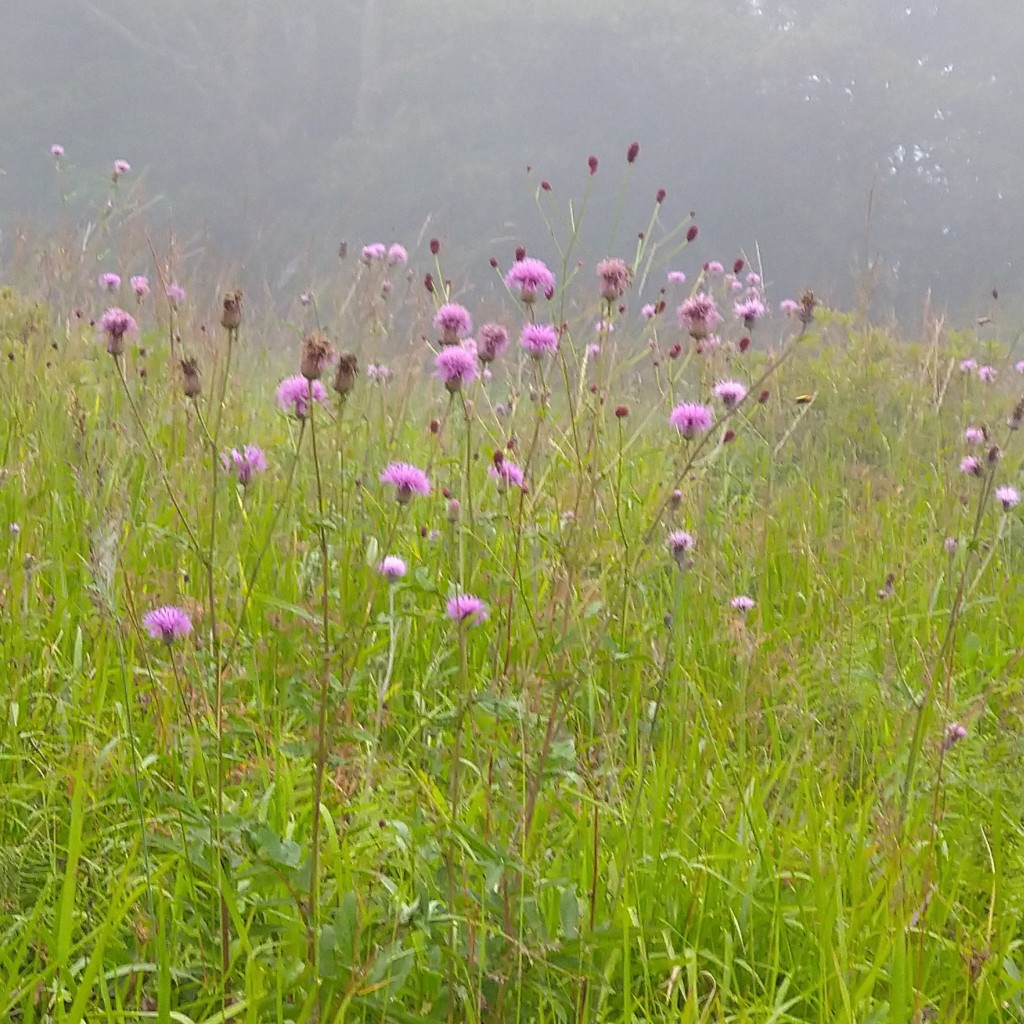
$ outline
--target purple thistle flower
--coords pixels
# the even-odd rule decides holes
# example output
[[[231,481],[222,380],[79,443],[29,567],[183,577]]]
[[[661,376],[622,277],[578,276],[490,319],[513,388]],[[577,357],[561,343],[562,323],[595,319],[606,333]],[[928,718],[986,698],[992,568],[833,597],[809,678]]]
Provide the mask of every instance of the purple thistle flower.
[[[131,165],[126,161],[122,159],[116,159],[113,164],[113,176],[115,181],[122,175],[126,174],[131,171]]]
[[[720,274],[724,273],[724,267],[722,263],[718,261],[710,261],[706,266],[706,271],[710,274]]]
[[[393,584],[406,575],[407,571],[407,566],[404,560],[397,556],[389,555],[384,558],[378,565],[378,571],[388,582]]]
[[[1001,486],[995,490],[995,496],[1002,504],[1004,511],[1008,511],[1019,504],[1020,500],[1020,494],[1013,486]]]
[[[960,372],[969,373],[973,372],[978,369],[978,364],[976,360],[972,358],[968,358],[961,361],[959,365]]]
[[[598,263],[596,269],[598,275],[601,279],[601,297],[609,302],[614,302],[621,298],[632,281],[632,271],[622,258],[606,258]]]
[[[962,723],[955,722],[949,724],[946,728],[941,745],[941,749],[945,752],[952,748],[955,744],[963,739],[967,737],[967,729]]]
[[[677,309],[677,318],[680,326],[687,328],[692,338],[699,340],[706,338],[713,328],[723,319],[712,296],[706,293],[699,292],[684,301]]]
[[[751,287],[757,287],[761,285],[762,281],[760,275],[752,271],[747,274],[746,278],[747,284]]]
[[[130,278],[130,284],[138,299],[142,299],[150,293],[150,285],[147,277],[142,275],[135,275]]]
[[[677,530],[668,534],[667,542],[670,552],[677,563],[682,568],[689,568],[691,561],[689,555],[695,545],[695,541],[692,535],[684,530]]]
[[[593,359],[597,358],[600,354],[601,350],[600,344],[596,343],[590,343],[586,349],[586,354],[588,358]]]
[[[374,383],[384,384],[391,378],[391,370],[385,364],[369,364],[367,367],[367,378]]]
[[[323,384],[318,380],[309,380],[300,374],[284,379],[277,389],[276,396],[278,404],[282,411],[299,419],[304,419],[309,415],[310,401],[322,403],[326,400],[326,391]]]
[[[741,403],[747,394],[745,386],[736,380],[724,380],[717,383],[713,390],[713,394],[720,399],[727,409],[732,410]]]
[[[955,554],[958,544],[957,538],[950,536],[945,538],[943,545],[945,552],[951,556]]]
[[[508,345],[508,333],[505,327],[494,323],[487,323],[480,327],[478,334],[479,341],[478,348],[478,357],[482,363],[486,364],[492,362],[504,352]]]
[[[461,624],[475,625],[487,619],[487,607],[482,600],[470,594],[459,594],[447,601],[446,611],[449,618]]]
[[[650,303],[643,305],[641,309],[641,315],[645,321],[648,321],[656,315],[657,309],[656,304]]]
[[[518,288],[521,301],[528,304],[536,301],[538,290],[546,295],[554,289],[555,277],[543,261],[529,257],[525,257],[513,264],[505,276],[506,287],[511,291]]]
[[[264,452],[256,445],[245,445],[241,453],[234,447],[220,456],[225,469],[233,474],[240,486],[247,487],[255,473],[262,472],[268,468]]]
[[[376,261],[385,260],[387,253],[387,247],[382,243],[373,243],[362,247],[361,256],[363,262],[368,265]]]
[[[468,334],[472,328],[472,321],[469,313],[463,306],[453,303],[441,305],[433,319],[433,323],[442,333],[442,344],[453,345],[458,342],[460,335]]]
[[[558,350],[558,333],[554,326],[547,324],[527,324],[522,329],[520,339],[522,348],[533,358],[539,359],[546,355],[554,355]]]
[[[1020,374],[1024,374],[1024,361],[1021,361],[1015,364],[1015,371]]]
[[[707,432],[712,426],[713,418],[711,409],[706,406],[695,403],[682,403],[674,408],[669,418],[669,423],[677,429],[683,437],[689,440],[698,434]]]
[[[55,144],[50,147],[51,154],[55,159],[59,159],[64,156],[65,151],[63,146],[59,144]]]
[[[166,288],[165,292],[166,296],[170,301],[174,307],[179,303],[184,301],[186,297],[186,292],[178,283],[172,282]]]
[[[435,374],[443,382],[446,389],[453,394],[461,390],[463,383],[470,383],[477,378],[477,362],[475,352],[471,349],[458,345],[450,345],[440,350],[435,360]]]
[[[742,319],[749,330],[757,320],[764,317],[766,313],[766,307],[760,298],[756,296],[751,296],[734,304],[734,312],[738,319]]]
[[[169,645],[175,640],[187,636],[192,630],[192,624],[189,616],[184,610],[176,606],[161,606],[147,613],[142,620],[142,624],[150,636],[154,639],[160,640]]]
[[[746,595],[739,595],[732,598],[729,605],[734,609],[744,614],[748,612],[754,608],[756,602],[750,597]]]
[[[968,456],[961,460],[959,467],[961,473],[967,475],[982,476],[982,471],[981,461],[974,456]]]
[[[121,284],[121,277],[117,273],[111,272],[105,272],[99,276],[98,281],[100,287],[112,292],[120,288]]]
[[[780,302],[779,310],[789,316],[795,316],[801,311],[801,304],[795,300],[786,298]]]
[[[408,253],[404,246],[398,243],[394,243],[387,249],[387,262],[392,266],[408,263]]]
[[[138,326],[134,318],[124,310],[118,307],[111,307],[106,310],[99,320],[99,328],[107,334],[107,352],[114,356],[120,355],[124,350],[124,335],[137,333]]]
[[[502,459],[499,463],[492,463],[488,471],[490,476],[497,481],[499,491],[503,491],[510,485],[524,490],[524,473],[520,466],[506,459]]]
[[[685,273],[681,271],[669,271],[667,275],[667,279],[670,283],[683,284],[686,282],[687,278]]]
[[[964,434],[964,440],[971,445],[979,445],[985,442],[986,439],[984,430],[980,428],[971,426],[965,429]]]
[[[977,372],[978,378],[984,382],[991,383],[996,379],[997,373],[994,367],[988,365],[980,366]]]
[[[396,462],[388,465],[380,476],[380,483],[396,487],[396,498],[400,504],[407,504],[414,493],[424,496],[430,495],[431,487],[427,475],[420,469],[408,463]]]

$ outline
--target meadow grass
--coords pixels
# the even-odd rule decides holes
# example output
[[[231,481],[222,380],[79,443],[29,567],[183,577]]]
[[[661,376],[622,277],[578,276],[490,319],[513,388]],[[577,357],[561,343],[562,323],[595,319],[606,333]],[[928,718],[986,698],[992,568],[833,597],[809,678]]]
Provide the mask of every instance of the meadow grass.
[[[2,432],[0,623],[4,675],[0,737],[0,1019],[15,1021],[495,1021],[870,1022],[1023,1020],[1021,768],[1022,523],[1005,491],[1020,479],[1020,383],[1005,345],[989,344],[994,382],[958,365],[982,344],[971,333],[903,341],[834,310],[723,327],[721,346],[689,337],[671,308],[695,290],[730,301],[723,280],[706,270],[646,322],[600,294],[591,266],[575,269],[572,228],[552,298],[525,305],[514,291],[492,312],[513,334],[491,375],[450,392],[430,371],[440,339],[429,318],[448,295],[440,252],[428,288],[370,258],[325,310],[310,296],[289,333],[311,337],[329,312],[334,337],[392,375],[335,392],[297,418],[274,403],[278,380],[299,371],[301,351],[248,302],[240,326],[198,328],[203,309],[148,297],[138,305],[139,334],[114,358],[90,317],[32,305],[8,290],[0,300]],[[536,361],[516,350],[519,324],[535,319],[563,325],[556,355]],[[396,460],[425,470],[432,492],[401,503],[379,477]],[[166,644],[146,633],[145,615],[168,604],[188,614],[193,631]],[[668,420],[684,400],[713,408],[713,429],[686,441]],[[220,454],[259,444],[269,466],[242,486]],[[967,426],[986,426],[976,474],[961,472]],[[461,593],[482,599],[487,618],[452,619],[446,603]],[[731,410],[710,395],[721,378],[743,381],[750,394]],[[496,453],[523,468],[525,488],[498,485]],[[185,397],[178,358],[196,358],[202,393]],[[653,274],[655,247],[642,242],[629,266],[637,278]],[[391,583],[378,569],[389,554],[409,570]],[[673,552],[669,538],[682,529],[695,544]]]

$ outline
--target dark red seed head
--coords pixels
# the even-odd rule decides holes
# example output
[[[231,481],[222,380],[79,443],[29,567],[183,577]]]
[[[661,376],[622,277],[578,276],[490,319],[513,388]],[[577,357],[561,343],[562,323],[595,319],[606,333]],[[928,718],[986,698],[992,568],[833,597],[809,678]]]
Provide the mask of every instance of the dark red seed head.
[[[630,164],[634,163],[638,156],[640,147],[638,142],[634,141],[630,145],[627,151],[627,162]]]
[[[526,255],[526,248],[523,246],[517,246],[515,250],[515,261],[518,262],[522,261]]]
[[[551,191],[551,184],[547,180],[543,180],[541,183],[542,190],[549,192]]]
[[[723,443],[728,443],[734,440],[736,436],[735,431],[731,429],[727,429],[723,436]]]
[[[687,231],[686,236],[687,242],[692,242],[697,238],[698,234],[698,227],[695,225],[691,225]]]
[[[498,263],[497,258],[491,257],[489,261],[490,266],[494,269],[498,268]]]
[[[738,345],[740,352],[746,352],[752,342],[748,336],[744,336],[740,338]]]
[[[663,202],[666,197],[666,190],[663,188],[659,188],[656,194],[656,201],[659,205]]]
[[[745,262],[743,258],[738,258],[734,261],[733,268],[733,273],[737,274],[741,273],[745,266]]]
[[[588,157],[588,164],[590,176],[596,174],[598,167],[598,160],[596,156],[592,155]]]
[[[424,277],[424,286],[428,293],[434,294],[434,284],[431,272],[427,272]]]
[[[440,241],[436,238],[432,238],[429,244],[430,252],[435,256],[439,253],[441,246]]]
[[[615,408],[614,413],[617,419],[622,419],[628,417],[629,413],[628,407],[624,405],[620,405]]]
[[[758,397],[758,403],[763,405],[767,402],[770,396],[770,393],[768,389],[763,389],[760,393]]]

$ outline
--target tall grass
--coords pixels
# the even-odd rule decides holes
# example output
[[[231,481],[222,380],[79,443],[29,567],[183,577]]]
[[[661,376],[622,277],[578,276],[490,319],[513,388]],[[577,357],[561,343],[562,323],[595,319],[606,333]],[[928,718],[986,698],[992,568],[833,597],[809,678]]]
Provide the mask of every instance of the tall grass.
[[[2,426],[0,684],[0,1018],[15,1021],[668,1021],[791,1022],[1022,1021],[1022,883],[1021,522],[1003,487],[1020,484],[1019,380],[998,336],[983,353],[999,374],[988,384],[958,362],[982,346],[971,333],[903,341],[824,307],[746,327],[732,317],[728,279],[687,256],[684,229],[662,229],[658,210],[630,260],[633,282],[621,302],[603,299],[574,214],[549,220],[562,261],[553,295],[525,305],[514,291],[467,301],[475,318],[503,321],[513,342],[484,377],[449,390],[432,375],[434,307],[452,300],[439,250],[426,290],[420,273],[372,256],[347,282],[327,283],[282,331],[249,297],[241,327],[219,333],[212,299],[169,305],[155,292],[135,306],[141,332],[115,360],[89,320],[105,299],[89,292],[93,266],[123,251],[132,220],[114,212],[105,234],[90,234],[85,267],[63,268],[46,309],[6,292],[0,299]],[[322,326],[339,344],[392,373],[328,395],[299,418],[277,408],[275,386],[301,366],[298,340]],[[677,325],[673,307],[702,289],[715,293],[727,317],[717,346]],[[166,645],[146,634],[142,617],[166,603],[190,614],[193,632]],[[401,503],[379,474],[397,460],[426,470],[432,493]],[[560,325],[558,355],[535,362],[516,348],[525,321]],[[243,486],[222,465],[222,451],[258,443],[270,466]],[[713,429],[686,441],[667,419],[684,400],[712,406]],[[960,472],[966,426],[986,426],[977,475]],[[445,603],[467,593],[485,601],[488,617],[453,621]],[[722,377],[742,381],[749,395],[731,410],[711,395]],[[178,358],[197,359],[203,392],[184,396]],[[401,556],[409,572],[391,583],[378,570],[384,555]],[[525,487],[499,486],[503,460],[522,467]],[[673,266],[686,267],[692,285],[659,285]],[[696,542],[675,558],[668,537],[681,529]],[[153,282],[179,276],[161,259]]]

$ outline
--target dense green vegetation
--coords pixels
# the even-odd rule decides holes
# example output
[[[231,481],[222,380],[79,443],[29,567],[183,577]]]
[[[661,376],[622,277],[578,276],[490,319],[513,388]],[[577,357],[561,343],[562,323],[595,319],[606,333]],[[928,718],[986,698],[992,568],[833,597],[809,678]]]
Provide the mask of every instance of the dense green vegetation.
[[[280,325],[254,299],[209,301],[209,282],[184,282],[195,297],[167,303],[164,254],[150,268],[152,292],[136,303],[126,278],[148,265],[114,189],[113,205],[83,246],[57,239],[37,260],[52,295],[49,308],[0,292],[2,444],[0,591],[0,1018],[13,1021],[434,1021],[1009,1022],[1024,1019],[1020,924],[1024,892],[1021,717],[1022,527],[1011,489],[1021,481],[1019,354],[999,335],[948,332],[938,320],[906,343],[805,297],[796,315],[737,320],[727,276],[691,259],[681,232],[647,232],[622,303],[600,299],[595,253],[553,224],[555,290],[529,306],[514,292],[472,317],[503,322],[513,342],[482,377],[451,391],[432,372],[442,335],[431,319],[443,301],[447,250],[395,267],[358,259]],[[316,367],[321,323],[361,367],[300,418],[274,403],[280,378]],[[718,346],[677,324],[675,306],[707,290],[725,313]],[[562,323],[557,355],[534,361],[516,344],[523,321]],[[430,476],[431,493],[400,502],[380,474],[392,462],[410,462]],[[680,402],[707,404],[715,425],[687,440],[668,420]],[[225,450],[261,445],[268,465],[244,483]],[[130,307],[140,330],[122,335],[100,316],[107,304]],[[488,617],[452,618],[448,602],[462,594],[483,600]],[[741,383],[748,395],[731,406],[713,394],[723,378]],[[95,266],[124,273],[119,290],[97,292]],[[187,397],[179,357],[196,360],[200,393]],[[166,638],[147,616],[162,605],[179,609]],[[498,486],[501,465],[521,466],[526,487]],[[401,557],[409,571],[392,582],[379,570],[385,556]],[[366,368],[385,361],[391,378],[368,380]],[[685,287],[664,279],[676,267],[691,276]],[[645,321],[641,300],[668,304]]]

